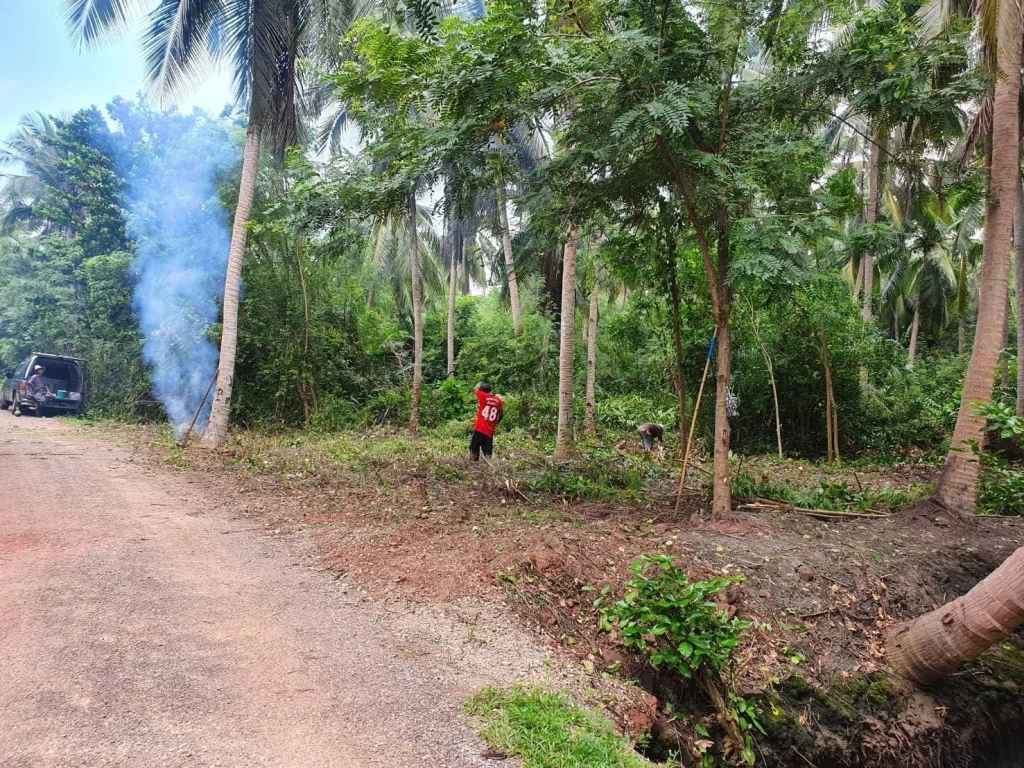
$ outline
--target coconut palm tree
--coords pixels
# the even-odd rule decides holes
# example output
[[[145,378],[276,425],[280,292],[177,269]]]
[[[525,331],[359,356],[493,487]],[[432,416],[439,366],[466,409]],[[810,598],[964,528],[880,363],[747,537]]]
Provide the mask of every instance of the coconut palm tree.
[[[33,206],[44,194],[48,186],[58,186],[59,176],[54,166],[59,156],[53,142],[57,133],[57,127],[53,118],[41,112],[27,114],[20,120],[17,129],[0,147],[0,166],[16,169],[6,173],[0,173],[0,231],[8,231],[16,225],[21,223],[45,226],[43,222],[36,221]]]
[[[398,214],[376,217],[370,228],[368,260],[373,266],[366,306],[373,306],[377,299],[378,290],[383,287],[389,288],[398,316],[412,317],[412,290],[410,253],[407,223],[408,216],[403,211]],[[429,207],[417,204],[417,245],[425,297],[428,302],[444,293],[444,272],[440,258],[445,246],[439,236]]]
[[[985,421],[977,412],[977,403],[988,403],[992,398],[996,371],[1003,345],[1014,213],[1020,174],[1019,161],[1022,21],[1020,6],[1008,0],[985,0],[981,13],[995,19],[995,24],[982,26],[983,55],[1003,75],[997,79],[991,99],[991,121],[981,133],[987,135],[986,166],[988,189],[984,234],[983,261],[977,327],[954,434],[933,500],[962,515],[971,516],[976,511],[979,464],[967,446],[980,442]],[[949,2],[935,0],[926,7],[940,6],[948,11]]]
[[[485,281],[482,261],[479,257],[482,215],[481,203],[486,201],[481,195],[474,195],[468,203],[455,189],[456,172],[446,173],[444,205],[445,213],[445,233],[441,248],[443,265],[448,271],[447,335],[447,362],[446,377],[455,376],[455,309],[460,280],[467,285],[472,282],[482,285]]]
[[[574,400],[574,376],[576,273],[577,255],[581,233],[578,224],[572,223],[563,248],[560,332],[558,417],[554,457],[556,461],[563,461],[569,458],[575,451],[573,404]]]
[[[299,57],[312,54],[319,35],[337,15],[331,12],[332,4],[315,0],[161,0],[156,6],[140,0],[63,0],[63,8],[74,41],[91,47],[132,25],[142,15],[147,26],[141,40],[147,76],[154,93],[166,98],[199,81],[210,63],[230,60],[238,104],[248,109],[248,117],[239,194],[233,223],[223,303],[223,321],[217,389],[203,443],[214,448],[226,439],[234,373],[242,264],[263,139],[279,157],[296,138],[302,91],[297,64]]]
[[[921,685],[927,685],[953,672],[966,662],[979,656],[993,644],[1006,637],[1024,622],[1024,548],[1020,548],[967,594],[910,622],[897,626],[890,634],[887,649],[888,660],[899,674]]]
[[[922,321],[939,328],[956,321],[961,347],[965,337],[965,324],[971,305],[976,265],[980,259],[982,246],[975,238],[984,213],[984,201],[977,190],[969,186],[949,187],[940,164],[936,165],[922,182],[891,189],[886,194],[886,211],[897,232],[894,242],[898,245],[880,263],[887,273],[881,294],[883,313],[898,327],[901,316],[912,313],[908,357],[911,368],[917,353],[917,344]]]
[[[597,435],[596,408],[596,368],[600,294],[602,286],[600,268],[595,264],[592,269],[594,273],[591,283],[589,302],[589,316],[586,328],[587,354],[587,364],[585,398],[585,416],[584,431],[589,434]]]

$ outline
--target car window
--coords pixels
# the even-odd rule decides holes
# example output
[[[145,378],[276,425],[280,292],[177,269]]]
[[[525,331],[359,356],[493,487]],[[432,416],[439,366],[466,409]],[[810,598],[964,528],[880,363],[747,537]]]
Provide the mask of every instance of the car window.
[[[23,362],[20,368],[16,373],[17,378],[27,378],[27,373],[29,369],[32,359],[32,357],[27,357]]]

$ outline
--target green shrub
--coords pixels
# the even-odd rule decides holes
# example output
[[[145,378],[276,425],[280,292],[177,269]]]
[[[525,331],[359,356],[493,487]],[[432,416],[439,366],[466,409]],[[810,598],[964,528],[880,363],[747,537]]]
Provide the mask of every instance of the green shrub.
[[[662,424],[668,430],[677,428],[679,419],[678,405],[667,404],[637,395],[614,396],[610,395],[598,398],[595,411],[597,421],[602,426],[623,430],[632,430],[641,424],[651,422]]]
[[[521,393],[503,395],[505,416],[501,425],[506,428],[517,427],[536,437],[548,437],[554,435],[557,428],[558,410],[557,398],[553,396],[531,391]]]
[[[379,392],[369,399],[361,410],[361,420],[366,426],[401,425],[408,423],[410,409],[410,394],[407,390],[388,389]]]
[[[475,383],[484,380],[491,382],[498,393],[551,391],[557,379],[558,338],[550,320],[543,315],[530,313],[524,315],[523,333],[518,336],[513,335],[510,314],[497,304],[497,297],[488,297],[480,302],[481,309],[474,336],[464,339],[456,361],[459,378]]]
[[[1000,449],[989,453],[984,452],[977,443],[972,443],[971,448],[980,464],[978,495],[978,508],[983,513],[1001,515],[1024,515],[1024,471],[1013,466]],[[975,403],[976,414],[986,419],[987,423],[983,431],[1013,450],[1019,450],[1021,439],[1024,435],[1024,418],[1018,417],[1013,407],[995,401],[988,404]]]
[[[442,421],[461,420],[466,419],[472,414],[475,401],[472,388],[466,383],[455,378],[447,378],[437,388],[438,404]]]
[[[661,667],[689,679],[695,671],[706,665],[717,675],[729,671],[742,631],[752,626],[750,622],[728,617],[714,602],[714,598],[725,591],[731,584],[744,581],[740,575],[690,583],[686,572],[675,565],[671,556],[641,556],[632,565],[633,578],[626,582],[627,594],[610,605],[604,605],[605,594],[598,598],[598,606],[602,607],[602,624],[605,629],[616,629],[624,645],[639,650],[655,667]]]
[[[355,404],[348,400],[326,393],[320,397],[319,407],[311,414],[309,425],[311,431],[319,433],[329,433],[357,426],[361,423],[360,413]]]
[[[1013,469],[1008,460],[997,454],[989,454],[976,451],[980,465],[978,496],[978,508],[981,513],[999,515],[1024,515],[1024,471]]]

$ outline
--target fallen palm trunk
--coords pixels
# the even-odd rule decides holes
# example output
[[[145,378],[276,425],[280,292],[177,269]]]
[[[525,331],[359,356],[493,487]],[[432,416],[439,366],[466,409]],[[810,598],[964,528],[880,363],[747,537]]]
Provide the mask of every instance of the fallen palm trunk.
[[[955,671],[966,662],[978,657],[992,645],[1011,634],[1024,620],[1024,548],[1019,548],[996,569],[966,594],[923,616],[898,626],[890,633],[887,648],[889,661],[898,673],[920,685],[928,685]]]

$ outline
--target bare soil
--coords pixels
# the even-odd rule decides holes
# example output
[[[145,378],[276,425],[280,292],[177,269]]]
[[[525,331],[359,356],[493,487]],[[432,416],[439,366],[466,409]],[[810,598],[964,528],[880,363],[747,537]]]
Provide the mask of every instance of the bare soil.
[[[304,522],[303,505],[275,504],[230,472],[177,474],[94,433],[57,419],[19,419],[0,412],[0,752],[2,766],[483,766],[482,744],[460,715],[459,702],[482,685],[534,681],[557,687],[575,683],[553,671],[549,652],[511,624],[492,604],[469,597],[441,605],[370,599],[359,584],[324,564]],[[398,588],[399,570],[387,577]],[[317,541],[329,543],[318,526]]]

